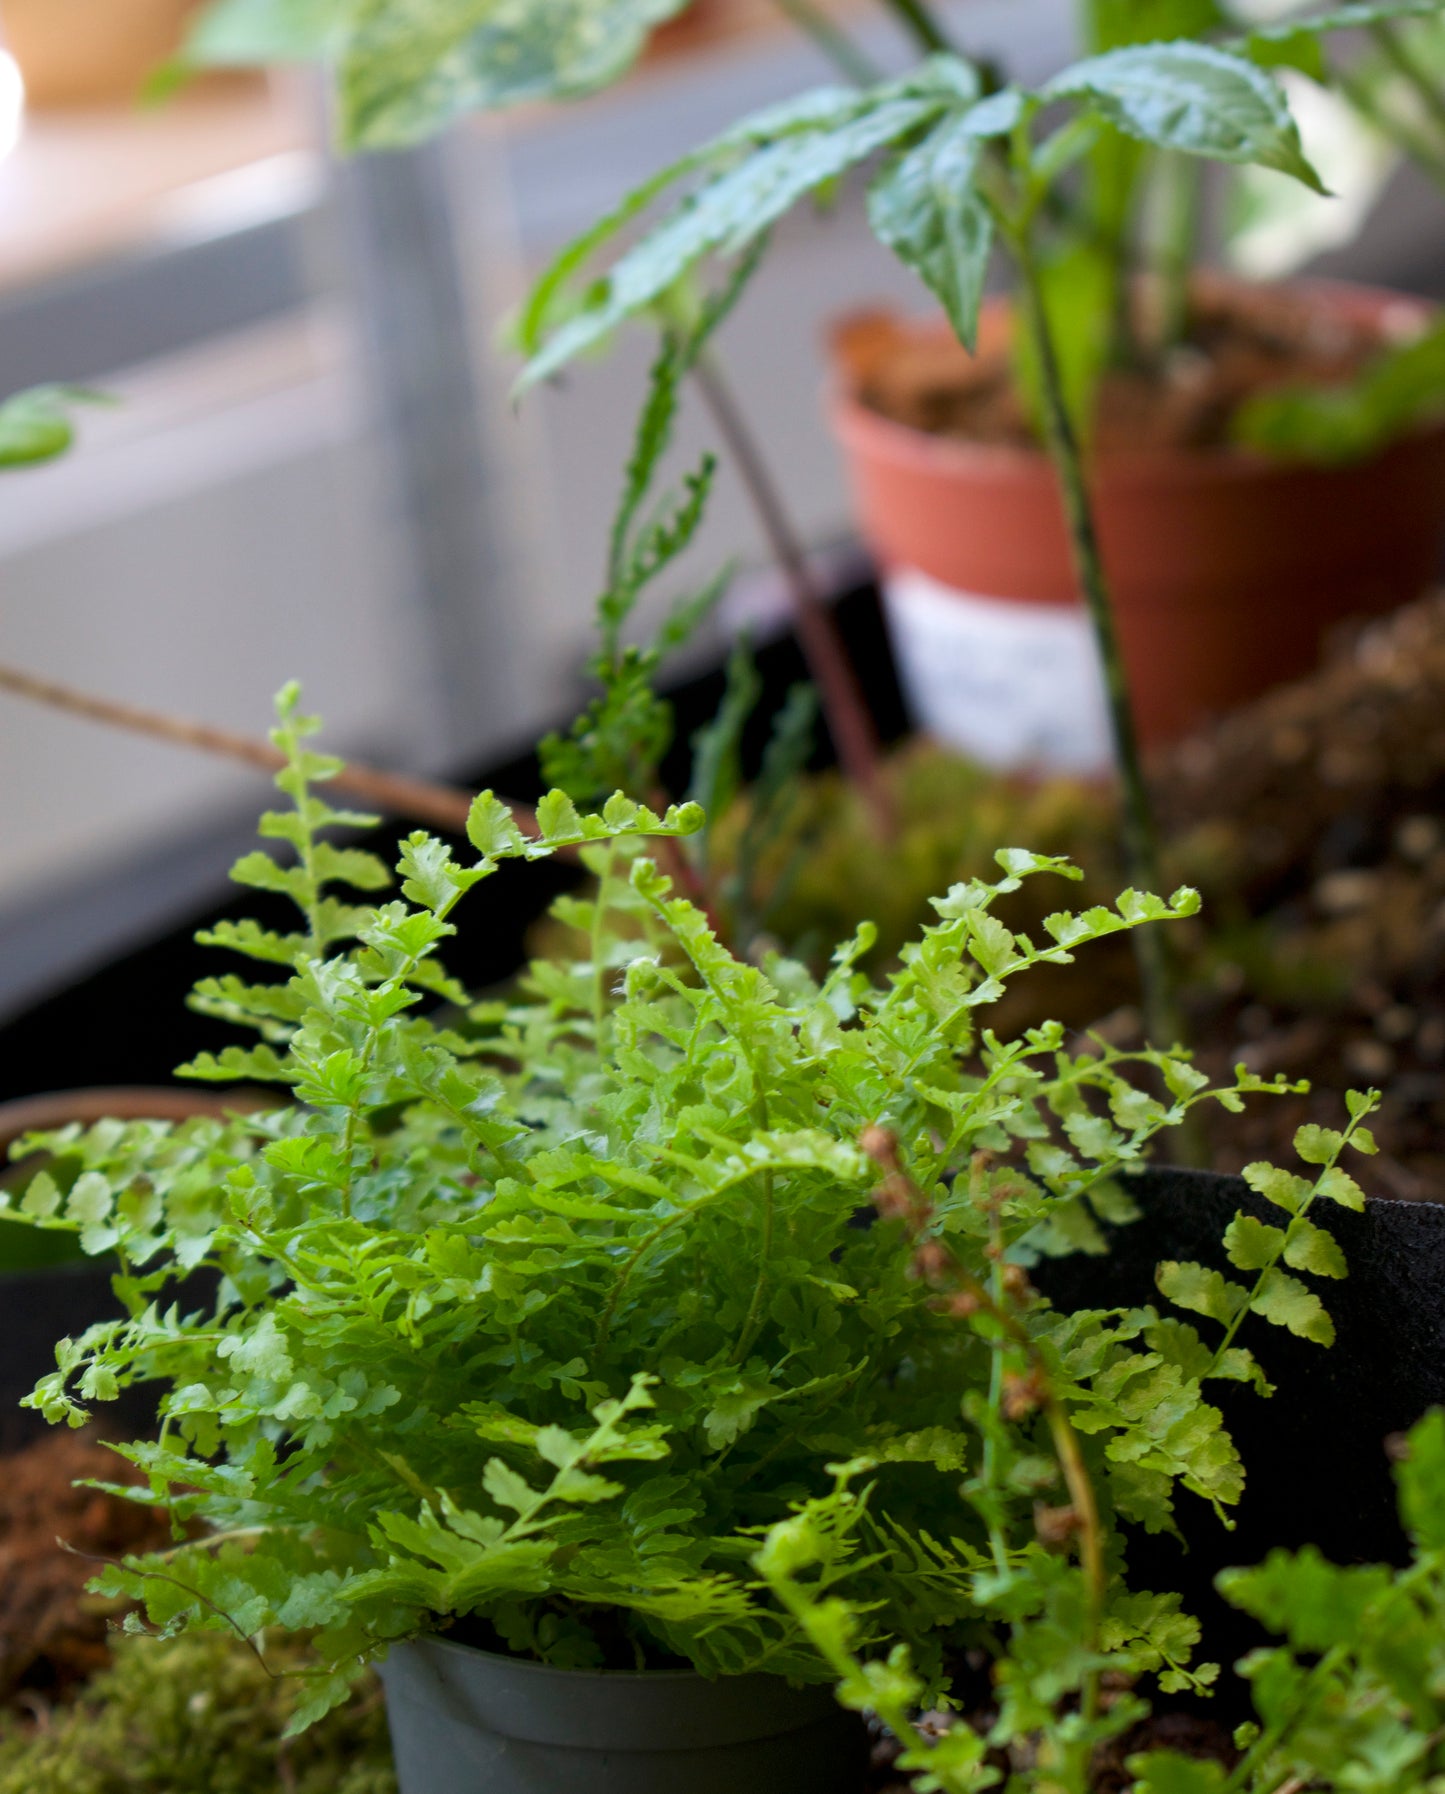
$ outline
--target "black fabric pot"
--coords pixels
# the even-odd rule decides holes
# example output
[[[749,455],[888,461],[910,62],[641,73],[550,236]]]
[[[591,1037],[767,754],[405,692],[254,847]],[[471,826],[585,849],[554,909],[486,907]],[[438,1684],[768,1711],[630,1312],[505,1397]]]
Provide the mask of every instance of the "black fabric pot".
[[[638,1673],[558,1670],[434,1638],[394,1647],[381,1669],[401,1794],[640,1794],[857,1794],[868,1762],[866,1735],[858,1718],[836,1706],[830,1687],[791,1688],[777,1677],[749,1676],[707,1680],[688,1670]]]
[[[42,1377],[56,1368],[55,1345],[61,1338],[74,1337],[94,1322],[116,1316],[122,1311],[111,1289],[112,1264],[88,1261],[0,1275],[0,1313],[5,1317],[0,1332],[0,1455],[18,1450],[48,1430],[42,1415],[19,1405]],[[116,1427],[148,1426],[154,1418],[154,1400],[144,1397],[138,1402],[129,1397],[102,1410]]]
[[[1345,1281],[1317,1285],[1336,1326],[1336,1343],[1325,1349],[1261,1322],[1248,1323],[1242,1338],[1263,1365],[1277,1393],[1266,1401],[1241,1385],[1212,1384],[1209,1397],[1222,1408],[1247,1469],[1247,1485],[1233,1532],[1221,1526],[1203,1504],[1186,1495],[1178,1503],[1188,1553],[1174,1540],[1138,1536],[1130,1545],[1131,1580],[1139,1587],[1179,1588],[1189,1609],[1204,1618],[1211,1648],[1229,1659],[1260,1641],[1260,1633],[1213,1594],[1213,1577],[1224,1566],[1257,1562],[1273,1547],[1314,1543],[1338,1563],[1405,1559],[1406,1551],[1385,1442],[1445,1400],[1445,1205],[1369,1199],[1360,1214],[1321,1201],[1310,1216],[1336,1234],[1350,1269]],[[1193,1259],[1228,1271],[1219,1239],[1236,1209],[1273,1221],[1279,1215],[1239,1178],[1159,1167],[1146,1171],[1128,1185],[1144,1212],[1140,1221],[1110,1231],[1108,1258],[1074,1258],[1041,1266],[1036,1278],[1058,1305],[1069,1308],[1159,1303],[1153,1269],[1162,1258]]]

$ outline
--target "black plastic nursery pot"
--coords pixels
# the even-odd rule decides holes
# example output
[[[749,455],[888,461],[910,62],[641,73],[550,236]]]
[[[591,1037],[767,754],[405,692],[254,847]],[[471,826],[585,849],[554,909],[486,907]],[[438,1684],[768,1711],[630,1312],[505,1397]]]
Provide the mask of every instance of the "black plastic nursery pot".
[[[868,1741],[860,1720],[838,1707],[828,1686],[793,1688],[777,1677],[745,1676],[710,1680],[689,1671],[632,1672],[563,1670],[519,1660],[433,1637],[394,1647],[381,1670],[401,1794],[820,1794],[849,1794],[862,1784]]]

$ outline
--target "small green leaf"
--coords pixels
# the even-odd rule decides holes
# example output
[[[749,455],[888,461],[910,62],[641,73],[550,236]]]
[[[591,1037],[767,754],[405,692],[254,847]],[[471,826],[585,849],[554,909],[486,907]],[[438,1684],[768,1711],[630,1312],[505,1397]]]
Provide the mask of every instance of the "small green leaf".
[[[32,1178],[20,1205],[21,1212],[37,1219],[47,1219],[55,1215],[61,1206],[61,1196],[54,1180],[48,1172],[42,1171]]]
[[[536,1505],[539,1495],[521,1475],[512,1469],[501,1459],[491,1458],[483,1470],[483,1485],[492,1501],[522,1513]]]
[[[1318,1297],[1296,1278],[1276,1268],[1266,1272],[1257,1291],[1249,1304],[1251,1311],[1301,1337],[1323,1346],[1332,1346],[1335,1336],[1334,1325]]]
[[[1291,1225],[1284,1253],[1285,1262],[1295,1269],[1335,1279],[1348,1276],[1348,1268],[1342,1251],[1332,1234],[1302,1217],[1297,1217]]]
[[[489,790],[480,793],[472,802],[467,820],[467,835],[473,846],[487,859],[513,857],[525,852],[526,842],[514,820],[510,809]]]
[[[1128,1760],[1128,1769],[1137,1779],[1133,1785],[1133,1794],[1219,1794],[1227,1785],[1227,1772],[1218,1761],[1181,1756],[1168,1751],[1153,1751],[1132,1756]]]
[[[106,403],[102,396],[78,387],[41,386],[18,393],[0,403],[0,468],[15,468],[52,460],[68,451],[74,441],[74,427],[68,413],[79,403]]]
[[[1311,1195],[1312,1186],[1302,1178],[1265,1162],[1253,1162],[1243,1167],[1242,1176],[1251,1188],[1268,1201],[1292,1215],[1296,1214]]]
[[[1294,1150],[1305,1163],[1317,1165],[1327,1165],[1336,1159],[1344,1147],[1344,1135],[1338,1131],[1310,1123],[1302,1126],[1297,1130],[1294,1139]]]
[[[1365,1208],[1365,1195],[1357,1181],[1337,1165],[1323,1172],[1318,1183],[1318,1194],[1342,1206],[1360,1212]]]
[[[1435,1551],[1445,1550],[1445,1409],[1434,1408],[1409,1433],[1406,1455],[1397,1472],[1402,1516],[1409,1531],[1423,1548]]]
[[[1224,1234],[1224,1246],[1231,1263],[1239,1270],[1260,1270],[1275,1261],[1284,1247],[1286,1237],[1284,1229],[1268,1225],[1242,1212],[1235,1215]]]
[[[1226,1279],[1219,1271],[1191,1262],[1165,1261],[1156,1268],[1156,1284],[1162,1294],[1182,1308],[1205,1315],[1227,1326],[1250,1302],[1249,1290]]]

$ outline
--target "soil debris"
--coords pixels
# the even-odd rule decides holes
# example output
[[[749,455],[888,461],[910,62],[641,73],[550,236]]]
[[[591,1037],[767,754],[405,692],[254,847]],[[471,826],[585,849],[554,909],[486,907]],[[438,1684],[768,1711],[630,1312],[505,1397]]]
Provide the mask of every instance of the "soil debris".
[[[1099,453],[1211,448],[1230,442],[1232,420],[1243,401],[1267,390],[1292,385],[1328,386],[1346,383],[1380,350],[1379,333],[1319,307],[1289,288],[1242,287],[1226,282],[1200,281],[1193,295],[1188,339],[1183,344],[1106,374],[1099,391],[1091,441]],[[970,354],[942,324],[936,331],[883,312],[864,312],[844,321],[835,334],[835,348],[855,393],[867,407],[914,429],[969,442],[1037,449],[1039,438],[1020,388],[1007,316],[985,312],[976,353]],[[1136,333],[1144,343],[1158,334],[1141,302]]]
[[[140,1475],[91,1433],[56,1430],[4,1460],[0,1480],[0,1707],[27,1707],[65,1697],[108,1663],[107,1625],[114,1612],[105,1602],[84,1593],[84,1585],[97,1571],[96,1558],[108,1559],[165,1545],[170,1540],[169,1521],[160,1511],[97,1490],[73,1487],[80,1478],[139,1485]]]

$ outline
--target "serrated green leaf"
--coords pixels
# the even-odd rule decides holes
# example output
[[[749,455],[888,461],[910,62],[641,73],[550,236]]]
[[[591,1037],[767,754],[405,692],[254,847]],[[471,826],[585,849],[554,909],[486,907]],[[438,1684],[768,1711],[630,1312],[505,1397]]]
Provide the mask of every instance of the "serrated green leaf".
[[[524,1478],[499,1458],[488,1459],[483,1472],[483,1485],[491,1499],[499,1505],[514,1509],[521,1514],[536,1505],[538,1494]]]
[[[754,148],[734,167],[714,176],[701,190],[617,262],[586,306],[558,330],[530,361],[520,383],[525,387],[547,378],[616,329],[620,323],[651,306],[707,254],[738,255],[805,196],[927,121],[940,108],[936,99],[898,98],[879,102],[831,128],[797,132]]]
[[[1363,1211],[1365,1204],[1364,1192],[1354,1178],[1337,1165],[1324,1171],[1318,1182],[1318,1194],[1344,1207],[1357,1211]]]
[[[1344,1135],[1338,1131],[1310,1123],[1298,1128],[1294,1138],[1294,1148],[1299,1157],[1308,1164],[1327,1165],[1338,1157],[1344,1146]]]
[[[1184,40],[1117,49],[1074,65],[1049,81],[1045,96],[1087,98],[1119,129],[1156,147],[1215,160],[1274,168],[1321,192],[1320,180],[1304,157],[1297,130],[1280,86],[1256,64],[1209,45]]]
[[[686,0],[353,0],[342,49],[339,76],[343,141],[352,148],[395,149],[423,141],[468,112],[490,110],[524,102],[577,96],[613,82],[636,60],[653,28],[681,9]]]
[[[1335,1336],[1334,1325],[1318,1297],[1296,1278],[1276,1268],[1266,1272],[1258,1289],[1249,1304],[1251,1311],[1301,1337],[1323,1346],[1333,1345]]]
[[[1227,1325],[1250,1303],[1250,1291],[1228,1280],[1218,1271],[1190,1262],[1164,1261],[1156,1269],[1156,1284],[1162,1294],[1182,1308],[1208,1317]]]
[[[1300,1177],[1264,1162],[1252,1162],[1244,1167],[1241,1174],[1248,1185],[1268,1201],[1291,1215],[1297,1214],[1311,1195],[1312,1186]]]
[[[1284,1253],[1285,1262],[1295,1269],[1326,1277],[1338,1279],[1348,1276],[1348,1269],[1342,1250],[1332,1234],[1301,1216],[1292,1223]]]
[[[1224,1236],[1224,1245],[1231,1264],[1242,1270],[1262,1269],[1277,1259],[1285,1244],[1285,1233],[1283,1229],[1265,1224],[1244,1213],[1237,1213],[1229,1225]]]
[[[944,119],[930,134],[879,173],[868,192],[869,219],[875,235],[921,278],[941,304],[960,342],[971,350],[975,347],[978,316],[993,243],[993,216],[973,185],[983,146],[966,113]]]
[[[48,1172],[42,1170],[31,1179],[19,1206],[22,1213],[39,1220],[48,1219],[56,1215],[61,1206],[61,1196],[55,1181]]]

